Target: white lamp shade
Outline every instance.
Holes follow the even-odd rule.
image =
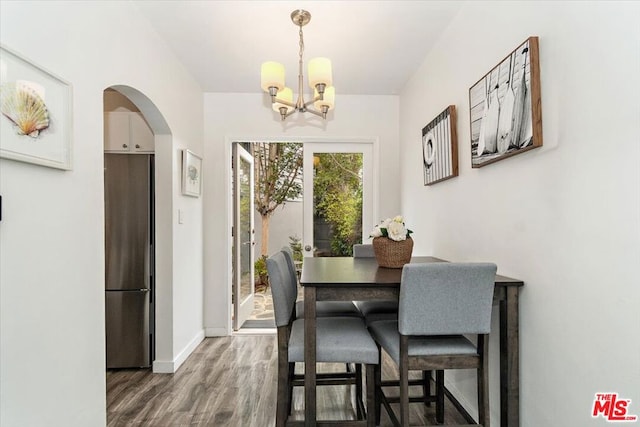
[[[285,70],[283,65],[279,63],[271,61],[263,63],[261,67],[261,87],[265,92],[269,92],[269,87],[277,87],[279,92],[280,91],[285,88]]]
[[[293,96],[292,89],[286,87],[277,94],[276,98],[288,102],[293,103]],[[280,103],[276,101],[272,105],[273,111],[280,112],[280,107],[287,107],[287,113],[293,110],[293,107]]]
[[[323,100],[319,100],[314,102],[314,106],[318,111],[322,111],[322,106],[327,106],[329,110],[333,109],[335,105],[335,89],[333,86],[326,88],[323,96]],[[317,90],[314,90],[314,98],[319,96]]]
[[[324,84],[328,87],[332,85],[332,69],[331,62],[328,58],[318,57],[319,58],[314,58],[309,61],[308,67],[309,85],[311,88],[315,88],[317,84]]]

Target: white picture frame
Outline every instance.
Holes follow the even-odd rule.
[[[37,65],[4,46],[0,44],[0,157],[43,166],[65,170],[72,170],[72,87],[70,83]]]
[[[182,152],[182,194],[187,196],[198,197],[201,195],[202,181],[202,158],[185,148]]]

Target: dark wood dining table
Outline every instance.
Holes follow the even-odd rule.
[[[304,258],[300,282],[304,289],[305,335],[305,388],[305,426],[316,426],[316,302],[328,300],[337,301],[398,300],[402,269],[380,268],[374,258],[330,257]],[[519,427],[519,327],[518,322],[519,312],[518,303],[519,289],[525,285],[523,281],[496,274],[494,297],[494,306],[499,308],[500,370],[500,410],[502,427]],[[412,257],[411,263],[448,262],[434,257]]]

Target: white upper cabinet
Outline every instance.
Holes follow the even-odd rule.
[[[154,153],[154,135],[149,127],[140,113],[134,112],[104,112],[104,146],[105,152],[134,153]]]

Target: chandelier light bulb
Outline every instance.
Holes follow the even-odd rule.
[[[285,88],[285,70],[283,65],[277,62],[272,61],[268,61],[263,63],[261,67],[261,87],[265,92],[269,93],[271,87],[276,87],[278,92]]]
[[[327,58],[319,57],[310,60],[308,66],[309,85],[312,89],[316,89],[316,86],[320,84],[328,87],[332,85],[332,72],[331,61]]]
[[[275,102],[272,105],[273,110],[281,114],[281,116],[286,116],[286,114],[290,113],[295,109],[292,105],[293,105],[293,94],[292,89],[286,87],[277,93],[277,99],[280,100]],[[278,101],[286,101],[289,104],[286,104]]]
[[[323,98],[318,100],[319,96],[317,89],[313,91],[317,100],[314,102],[314,106],[317,110],[321,112],[322,116],[326,119],[326,114],[335,107],[335,89],[333,86],[325,88]]]

